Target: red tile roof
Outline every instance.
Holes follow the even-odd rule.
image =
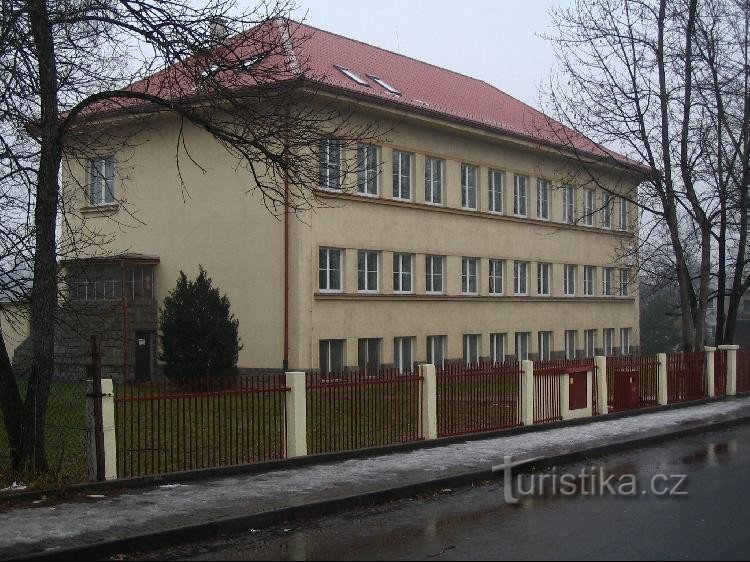
[[[392,104],[490,129],[497,132],[553,145],[574,145],[577,149],[598,157],[611,158],[632,167],[639,167],[639,164],[601,146],[546,116],[541,112],[485,82],[365,43],[293,21],[276,20],[228,39],[231,48],[226,51],[227,58],[245,60],[270,45],[270,51],[261,64],[268,69],[274,81],[289,79],[300,75],[323,86],[364,97],[373,101]],[[186,65],[171,67],[143,81],[131,85],[128,89],[164,94],[164,90],[183,93],[174,97],[188,97],[187,93],[195,95],[194,71],[185,73]],[[258,82],[252,74],[246,73],[244,78],[231,71],[231,87],[251,87]],[[367,81],[369,86],[360,85],[343,74],[336,66],[346,67]],[[368,76],[378,76],[400,91],[400,95],[393,95]],[[117,102],[112,105],[99,105],[96,110],[109,109],[140,103],[136,101]],[[292,38],[288,41],[278,41],[285,32]],[[295,47],[281,53],[281,45],[287,45]]]

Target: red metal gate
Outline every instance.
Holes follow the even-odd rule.
[[[658,356],[619,356],[607,358],[608,404],[610,410],[614,412],[631,410],[650,407],[658,405],[658,371],[659,367]]]
[[[707,396],[705,369],[706,361],[704,352],[687,352],[668,355],[667,360],[668,392],[669,403],[675,403],[691,401],[701,399]]]
[[[715,388],[715,395],[718,397],[725,396],[727,389],[727,350],[717,350],[714,354],[714,366]]]

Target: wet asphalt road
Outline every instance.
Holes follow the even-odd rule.
[[[746,560],[750,558],[750,426],[682,439],[668,444],[549,470],[543,493],[524,497],[516,507],[505,503],[503,484],[495,483],[423,497],[261,531],[254,531],[213,541],[146,553],[135,558],[218,560],[446,560],[543,559],[623,559]],[[523,477],[522,490],[541,489],[538,478]],[[672,488],[683,496],[657,497],[653,492],[661,493]],[[604,495],[592,495],[592,489],[602,491],[602,482],[609,477],[612,488],[604,487]],[[560,478],[566,473],[569,485],[563,488]],[[574,485],[578,489],[575,495],[562,495],[571,492]],[[552,480],[552,474],[558,475],[556,487]],[[513,477],[514,492],[518,484]]]

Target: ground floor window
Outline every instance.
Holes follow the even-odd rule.
[[[344,369],[344,356],[345,340],[321,340],[319,343],[319,365],[321,374],[341,373]]]
[[[531,332],[519,332],[515,334],[515,353],[517,360],[521,361],[529,359]]]
[[[361,373],[370,374],[380,368],[380,355],[381,339],[369,338],[367,339],[359,339],[358,344],[358,365]]]
[[[398,337],[394,339],[394,363],[400,374],[412,369],[413,361],[413,337]]]
[[[494,334],[490,334],[490,358],[493,363],[504,363],[507,351],[507,334],[503,333],[496,333]]]
[[[539,345],[539,360],[545,361],[551,359],[551,352],[553,337],[553,332],[547,331],[543,331],[538,333]]]
[[[463,354],[464,364],[470,365],[479,363],[480,355],[480,340],[481,336],[477,334],[468,334],[464,336]]]
[[[427,336],[427,362],[434,365],[438,368],[444,367],[445,347],[446,336]]]

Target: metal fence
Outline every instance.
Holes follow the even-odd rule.
[[[561,397],[561,377],[572,368],[586,367],[595,372],[594,358],[581,358],[579,359],[558,359],[534,362],[534,423],[548,423],[562,420]]]
[[[117,445],[118,477],[128,477],[236,465],[285,458],[286,396],[287,389],[284,374],[268,374],[249,377],[214,377],[171,382],[129,383],[115,385],[115,410]]]
[[[727,395],[727,378],[728,374],[727,369],[727,350],[716,350],[714,353],[714,366],[715,388],[715,395],[719,397]]]
[[[607,375],[608,405],[611,411],[616,412],[658,406],[658,387],[659,365],[658,356],[618,356],[607,358]]]
[[[707,393],[705,372],[706,360],[704,352],[686,352],[667,355],[667,377],[668,399],[669,404],[697,400],[707,397]]]
[[[381,368],[365,372],[351,371],[324,374],[316,372],[307,373],[306,387],[308,440],[308,453],[314,454],[344,451],[423,440],[423,431],[420,412],[422,377],[411,371],[400,371],[394,368]]]
[[[737,374],[737,393],[750,393],[750,351],[739,350],[737,353],[737,362],[736,366]]]
[[[483,363],[471,365],[460,364],[445,364],[437,373],[437,397],[438,433],[440,437],[489,431],[518,426],[522,425],[520,405],[521,399],[521,382],[522,370],[518,361],[503,363]]]

